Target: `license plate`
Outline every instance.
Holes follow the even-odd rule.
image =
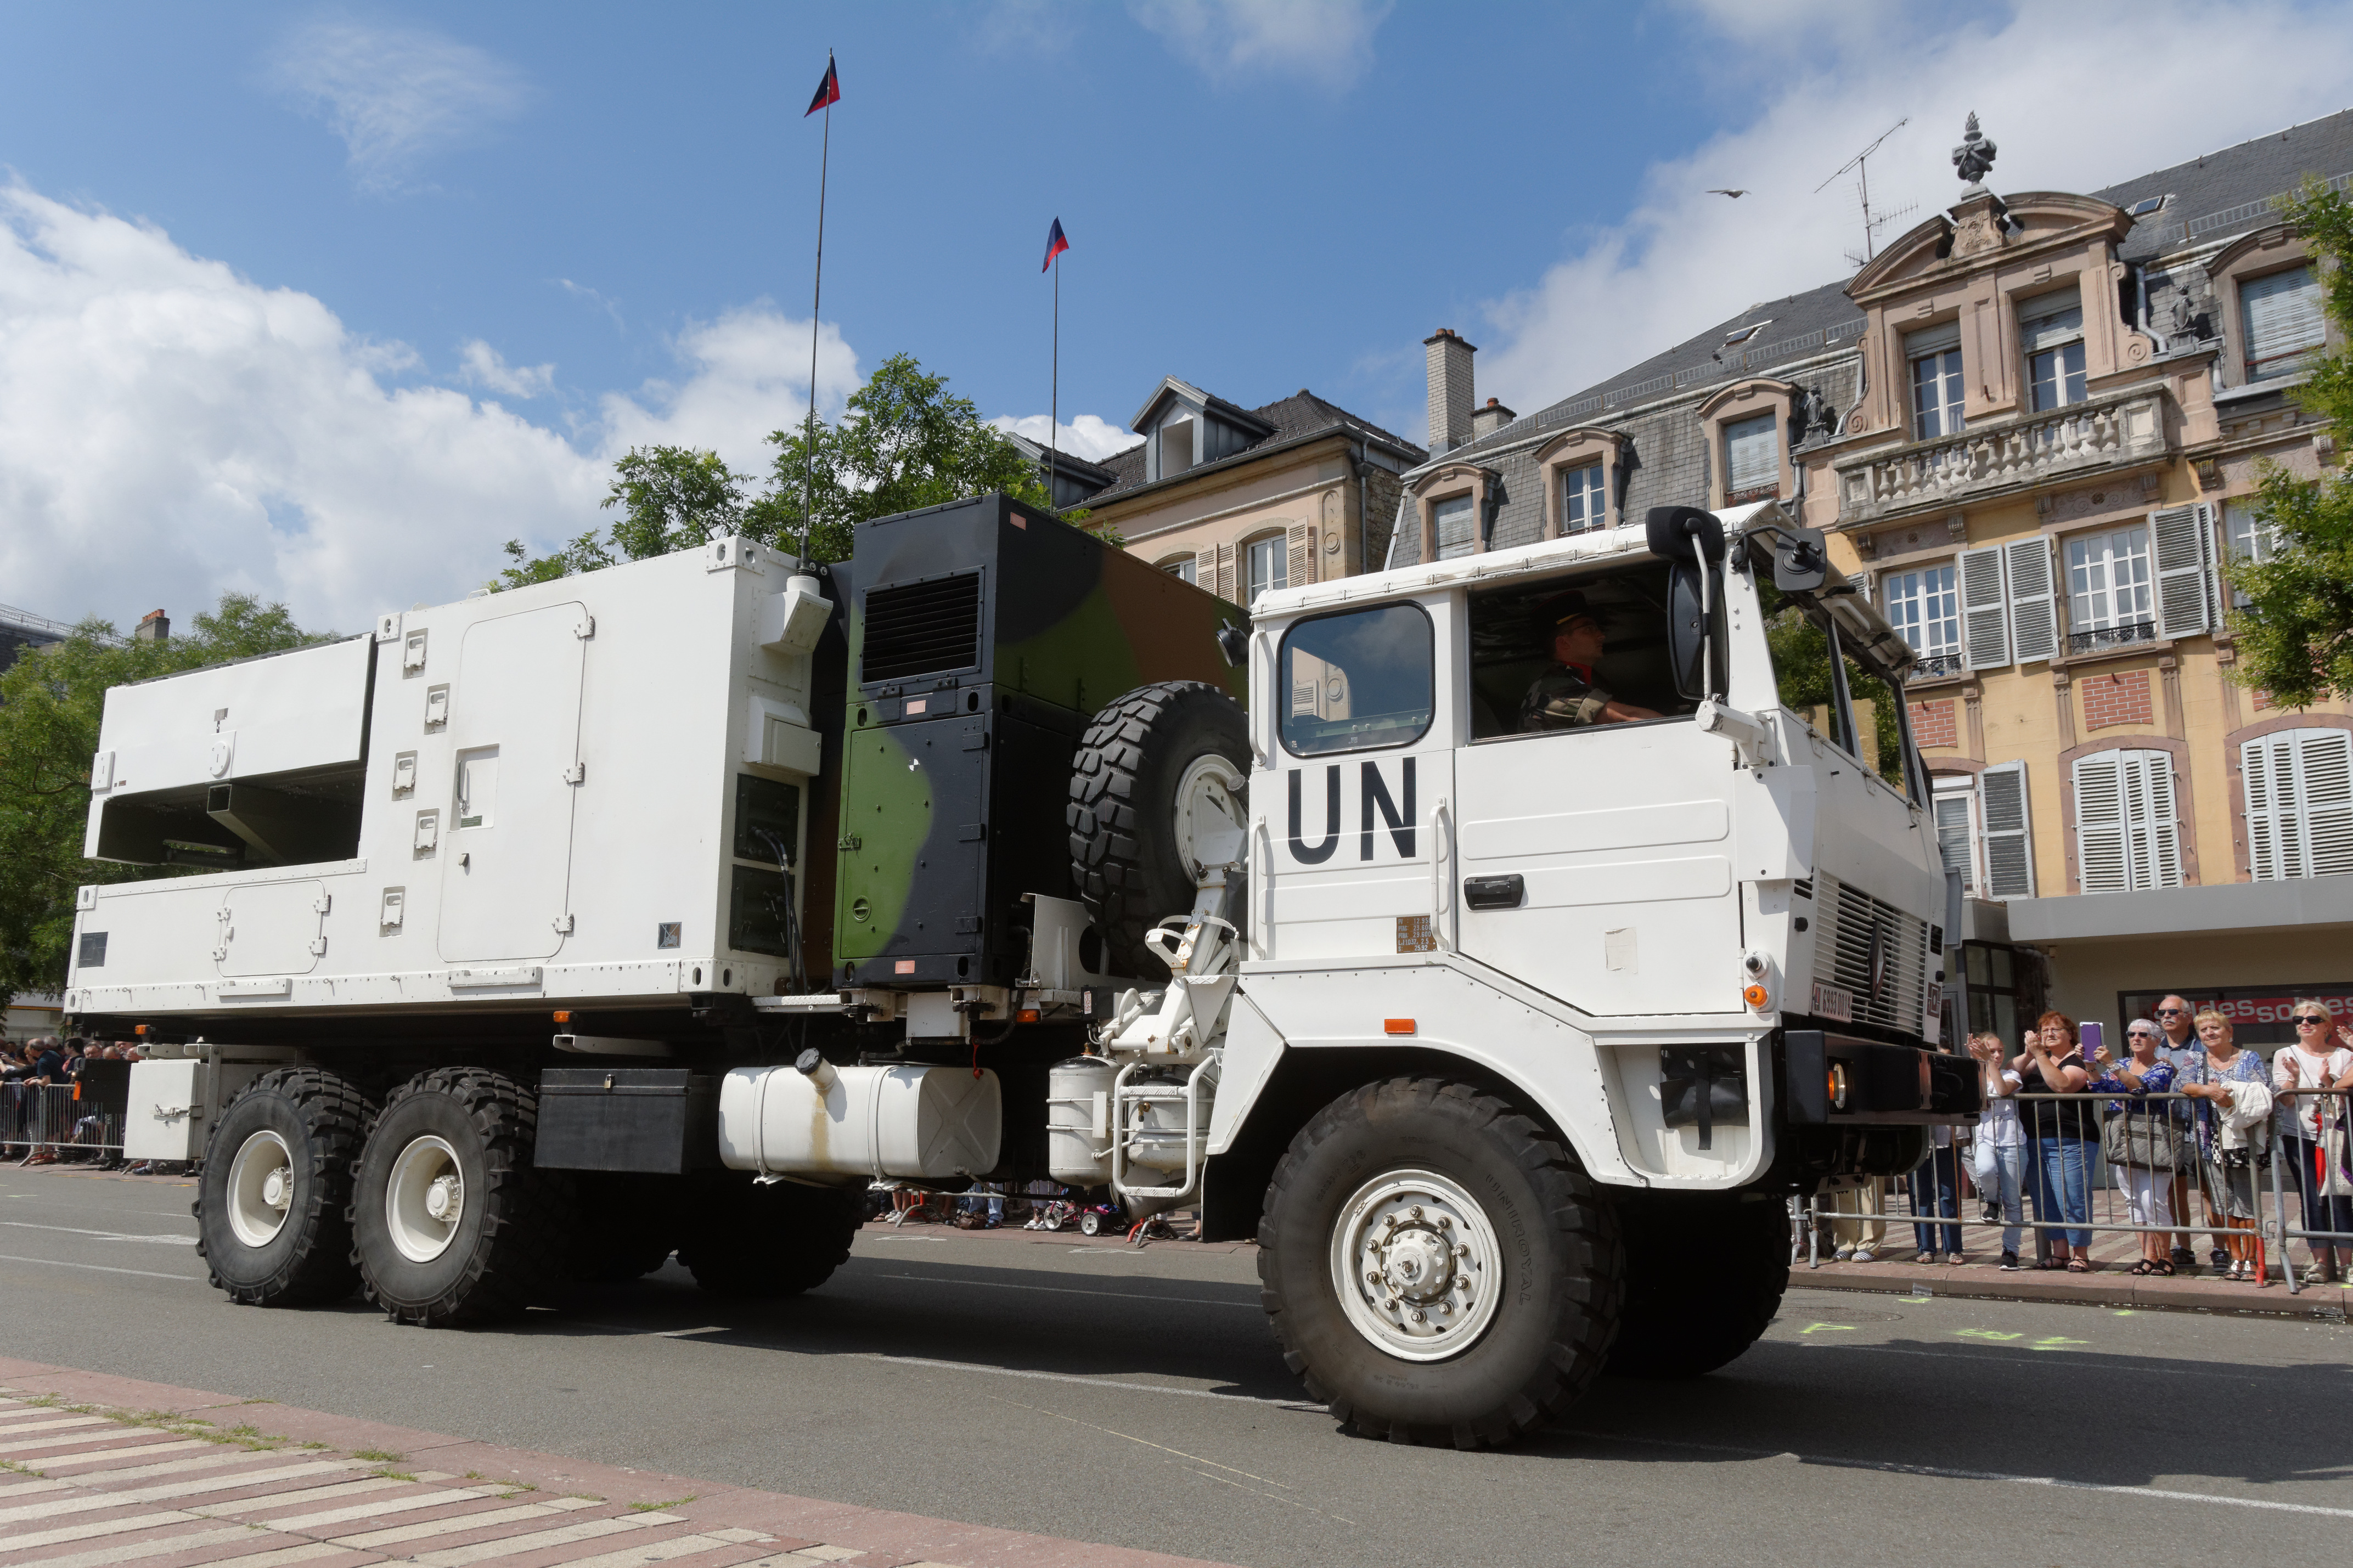
[[[1811,1012],[1816,1016],[1840,1022],[1852,1023],[1853,1018],[1853,994],[1847,990],[1816,981],[1812,985]]]

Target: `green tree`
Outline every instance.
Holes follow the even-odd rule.
[[[2232,676],[2242,684],[2267,689],[2283,708],[2304,708],[2322,699],[2353,697],[2353,469],[2306,479],[2268,460],[2260,468],[2255,508],[2259,520],[2275,531],[2279,547],[2268,561],[2237,559],[2226,563],[2226,579],[2251,602],[2228,618],[2240,650]],[[2285,217],[2307,240],[2320,280],[2326,313],[2338,330],[2340,348],[2316,360],[2308,380],[2290,395],[2299,406],[2326,419],[2340,456],[2353,442],[2353,205],[2316,181],[2282,201]]]
[[[98,747],[105,692],[110,687],[240,658],[334,639],[332,634],[304,634],[282,604],[264,605],[252,595],[227,594],[212,612],[196,615],[191,633],[159,642],[121,641],[103,620],[87,619],[59,645],[24,653],[0,679],[0,994],[59,989],[64,984],[77,887],[156,875],[157,869],[85,860],[81,853],[90,802],[90,765]]]
[[[1781,704],[1801,714],[1833,702],[1828,634],[1796,605],[1788,602],[1766,577],[1760,584],[1768,644]],[[1886,685],[1850,658],[1844,660],[1850,696],[1858,704],[1870,701],[1876,739],[1879,773],[1900,790],[1904,785],[1897,716]]]
[[[972,401],[947,392],[948,377],[925,372],[912,355],[893,355],[849,399],[841,420],[773,431],[766,441],[777,447],[766,492],[747,500],[748,478],[732,471],[715,452],[665,445],[633,449],[618,461],[604,507],[623,509],[623,517],[602,537],[593,529],[547,556],[532,557],[518,540],[504,546],[514,563],[501,571],[493,586],[514,587],[697,546],[711,538],[738,531],[787,553],[798,550],[806,514],[811,557],[830,562],[851,554],[855,527],[874,519],[995,490],[1050,510],[1050,499],[1037,470],[1018,446],[981,418]],[[1063,520],[1082,523],[1087,513],[1071,510]]]

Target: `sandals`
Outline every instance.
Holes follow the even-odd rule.
[[[2087,1274],[2093,1270],[2087,1259],[2076,1258],[2069,1261],[2065,1266],[2066,1271],[2074,1274]]]
[[[2131,1275],[2137,1277],[2170,1277],[2174,1272],[2172,1263],[2163,1260],[2143,1259],[2138,1265],[2127,1271]]]

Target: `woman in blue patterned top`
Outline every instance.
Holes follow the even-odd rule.
[[[2257,1220],[2255,1173],[2269,1164],[2268,1121],[2245,1128],[2242,1137],[2229,1137],[2222,1116],[2242,1084],[2259,1084],[2269,1093],[2271,1073],[2257,1053],[2238,1048],[2230,1019],[2211,1008],[2200,1011],[2194,1021],[2205,1048],[2180,1079],[2180,1092],[2199,1100],[2191,1124],[2211,1218],[2226,1240],[2232,1261],[2222,1278],[2268,1285],[2267,1271]]]
[[[2143,1260],[2129,1272],[2137,1276],[2172,1276],[2175,1268],[2168,1256],[2168,1230],[2173,1220],[2169,1197],[2175,1143],[2171,1100],[2147,1101],[2148,1094],[2165,1094],[2172,1088],[2174,1068],[2161,1055],[2162,1037],[2154,1021],[2136,1018],[2126,1029],[2129,1056],[2119,1061],[2103,1041],[2087,1064],[2095,1072],[2089,1088],[2133,1096],[2132,1101],[2111,1100],[2105,1109],[2110,1163],[2119,1168],[2133,1225],[2154,1227],[2139,1233]]]

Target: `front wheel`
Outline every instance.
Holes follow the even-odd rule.
[[[1270,1185],[1260,1229],[1261,1295],[1287,1363],[1335,1417],[1368,1436],[1472,1448],[1512,1442],[1567,1409],[1599,1374],[1618,1323],[1624,1263],[1614,1217],[1569,1152],[1533,1120],[1503,1100],[1462,1083],[1399,1079],[1354,1090],[1320,1111],[1292,1142]]]
[[[332,1074],[309,1069],[286,1069],[262,1073],[230,1102],[208,1136],[194,1215],[199,1224],[198,1252],[206,1261],[212,1284],[243,1305],[293,1306],[342,1300],[357,1285],[347,1215],[353,1167],[370,1109],[355,1087]]]
[[[1628,1257],[1629,1280],[1621,1329],[1607,1366],[1610,1374],[1662,1381],[1694,1378],[1714,1372],[1745,1352],[1770,1326],[1787,1289],[1790,1271],[1790,1226],[1788,1202],[1777,1196],[1616,1194]]]

